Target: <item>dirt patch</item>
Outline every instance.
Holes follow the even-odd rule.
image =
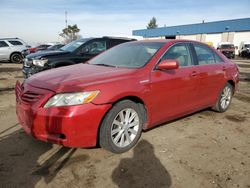
[[[248,64],[244,64],[246,63],[242,64],[244,63],[238,63],[238,67],[239,66],[242,68],[250,68],[250,63]]]
[[[14,67],[1,67],[0,70],[0,72],[11,72],[20,71],[20,68]]]
[[[2,92],[11,91],[12,91],[16,88],[12,87],[10,88],[0,88],[0,96]]]
[[[230,121],[237,122],[244,122],[246,119],[246,117],[239,115],[227,115],[224,117]]]
[[[234,97],[243,102],[245,102],[250,103],[250,97],[246,95],[238,93],[234,96]]]

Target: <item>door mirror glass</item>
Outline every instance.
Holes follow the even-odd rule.
[[[177,69],[179,68],[179,64],[178,60],[170,59],[166,59],[162,61],[158,64],[157,69],[160,70],[172,70]]]

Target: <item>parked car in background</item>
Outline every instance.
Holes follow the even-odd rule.
[[[58,50],[64,46],[66,44],[55,44],[51,46],[50,46],[45,50],[42,51],[51,51]],[[40,52],[39,50],[38,52]]]
[[[36,51],[31,52],[34,53],[44,51],[50,51],[57,50],[64,46],[64,44],[55,44],[48,47],[48,48]],[[24,57],[25,57],[30,54],[30,49],[33,49],[31,48],[28,49],[24,50],[23,49],[22,53]]]
[[[228,58],[235,58],[235,49],[234,44],[228,43],[222,43],[218,46],[217,50],[218,50],[222,53]]]
[[[250,42],[241,42],[239,48],[239,56],[244,57],[250,57]]]
[[[136,144],[141,135],[142,129],[148,129],[163,123],[209,107],[219,112],[223,112],[228,109],[239,80],[239,72],[236,65],[216,50],[207,45],[198,42],[182,40],[162,40],[154,41],[149,40],[124,43],[112,48],[92,59],[88,63],[75,65],[42,72],[31,77],[21,84],[17,81],[16,90],[16,110],[19,121],[26,133],[33,135],[36,139],[59,144],[69,147],[92,147],[98,145],[114,153],[121,153],[129,150]],[[78,46],[82,44],[73,44]]]
[[[52,51],[48,51],[40,52],[28,55],[24,60],[23,69],[24,77],[27,78],[32,75],[39,72],[50,69],[65,66],[81,63],[85,62],[104,51],[114,46],[122,43],[132,41],[136,39],[123,38],[105,37],[100,38],[86,38],[77,40],[70,43],[66,45],[58,50]]]
[[[25,42],[18,38],[0,38],[0,61],[5,61],[5,60],[9,61],[13,63],[21,63],[23,58],[22,54],[21,52],[26,49],[27,49],[28,46],[27,45]]]
[[[29,48],[28,51],[29,49],[29,53],[34,53],[38,51],[41,51],[49,49],[47,48],[53,45],[47,44],[43,44],[38,46],[37,46],[33,48]]]

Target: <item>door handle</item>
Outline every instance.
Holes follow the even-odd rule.
[[[223,66],[222,70],[224,71],[227,70],[227,67]]]
[[[193,77],[197,76],[198,73],[195,71],[193,71],[190,75]]]

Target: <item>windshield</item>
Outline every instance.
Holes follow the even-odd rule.
[[[230,44],[226,45],[221,45],[221,49],[223,49],[234,48],[234,45]]]
[[[245,44],[245,48],[250,48],[250,44]]]
[[[64,51],[74,52],[72,51],[74,51],[80,46],[84,43],[90,39],[79,39],[81,40],[77,40],[70,43],[61,48],[60,49]]]
[[[129,42],[122,44],[115,47],[101,54],[95,58],[89,61],[89,64],[102,65],[120,67],[132,68],[136,68],[143,67],[159,49],[163,46],[164,42],[147,42],[143,43],[137,42]]]

